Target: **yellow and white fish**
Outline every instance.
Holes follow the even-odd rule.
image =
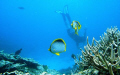
[[[57,38],[59,39],[55,39],[51,44],[49,49],[48,50],[52,53],[53,53],[59,56],[60,54],[61,53],[66,51],[66,45],[65,41],[61,38]]]
[[[73,21],[71,24],[72,28],[75,29],[75,34],[79,35],[78,34],[79,29],[81,29],[81,24],[77,21]]]

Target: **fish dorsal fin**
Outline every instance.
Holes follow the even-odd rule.
[[[54,53],[59,56],[61,54],[58,53]]]

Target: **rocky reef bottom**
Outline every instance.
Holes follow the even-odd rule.
[[[53,74],[51,75],[59,74],[59,72],[55,70],[51,69],[49,69],[47,65],[42,65],[30,58],[24,58],[18,55],[12,54],[8,54],[3,52],[3,51],[4,50],[0,51],[0,75],[38,75]]]
[[[19,55],[4,53],[3,49],[1,52],[0,50],[0,75],[87,75],[88,73],[91,74],[91,73],[95,75],[97,75],[98,71],[90,69],[84,70],[85,71],[80,71],[76,73],[74,72],[75,73],[71,72],[75,69],[74,68],[70,68],[70,67],[66,69],[62,69],[58,71],[53,69],[49,69],[47,65],[42,65],[37,62],[34,60],[30,58],[24,58]]]

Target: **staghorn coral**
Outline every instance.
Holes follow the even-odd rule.
[[[110,30],[108,27],[107,32],[108,33],[103,33],[105,34],[101,37],[100,35],[100,40],[98,41],[94,39],[96,38],[93,38],[91,46],[88,41],[88,36],[87,39],[87,44],[88,45],[84,46],[84,50],[85,50],[84,52],[81,48],[82,52],[82,56],[78,55],[80,56],[78,57],[82,59],[82,61],[78,60],[75,60],[75,64],[76,62],[79,66],[81,64],[83,66],[91,66],[96,69],[100,71],[99,72],[103,74],[103,73],[113,75],[115,74],[116,75],[120,73],[120,32],[117,27],[112,28],[111,26]]]
[[[98,70],[94,69],[90,68],[92,69],[87,69],[83,71],[81,71],[77,73],[74,74],[74,73],[71,75],[98,75]]]

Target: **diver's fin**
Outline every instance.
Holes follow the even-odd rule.
[[[64,14],[68,14],[68,5],[65,5],[63,11],[64,9]]]
[[[60,11],[55,11],[56,13],[60,13],[60,14],[64,12]]]
[[[58,53],[54,53],[59,56],[61,54]]]

